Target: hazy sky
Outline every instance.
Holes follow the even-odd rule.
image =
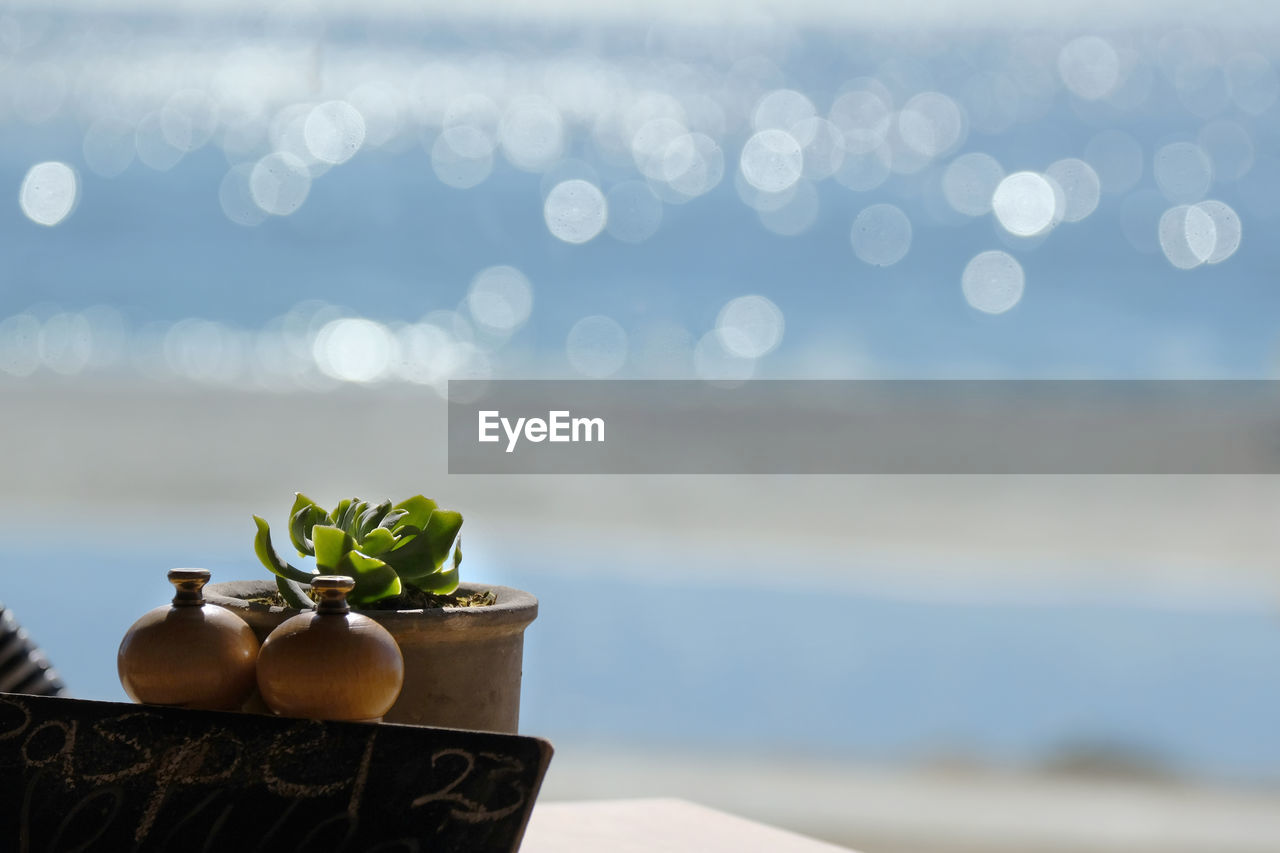
[[[464,3],[436,0],[281,0],[275,4],[261,0],[13,0],[8,8],[37,10],[64,9],[194,10],[209,11],[277,10],[305,14],[338,12],[363,16],[528,18],[594,20],[648,20],[662,16],[714,21],[765,15],[791,22],[827,22],[985,26],[1012,23],[1022,25],[1049,24],[1086,28],[1120,25],[1171,26],[1190,24],[1211,24],[1229,29],[1273,25],[1280,19],[1280,4],[1263,0],[1075,0],[1060,3],[1031,0],[895,0],[889,3],[867,3],[854,0],[603,0],[468,0]]]

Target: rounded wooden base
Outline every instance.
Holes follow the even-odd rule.
[[[345,721],[379,721],[398,699],[404,679],[403,657],[392,635],[375,622],[359,614],[304,613],[284,621],[264,642],[258,657],[257,684],[264,702],[274,713],[283,716]]]
[[[242,619],[216,606],[163,606],[151,610],[135,623],[126,634],[118,651],[118,672],[122,686],[132,701],[149,704],[216,710],[236,710],[247,700],[255,686],[255,663],[260,646],[253,632]]]

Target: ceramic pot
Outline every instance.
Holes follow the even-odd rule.
[[[490,590],[497,600],[492,606],[400,611],[360,611],[388,630],[398,643],[404,660],[404,681],[400,696],[383,718],[385,722],[514,733],[518,728],[524,629],[537,617],[538,601],[533,595],[510,587],[464,584],[457,589],[460,596]],[[228,609],[242,618],[262,640],[298,610],[251,603],[247,599],[268,597],[277,591],[272,580],[214,583],[205,589],[206,600]]]

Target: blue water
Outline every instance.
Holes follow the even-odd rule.
[[[959,273],[977,251],[1004,248],[988,216],[950,227],[916,219],[912,249],[904,260],[888,268],[867,267],[852,255],[847,231],[858,211],[877,202],[901,203],[902,178],[871,193],[855,193],[829,181],[819,186],[822,214],[813,229],[795,238],[775,235],[763,229],[727,182],[685,206],[668,206],[658,234],[638,247],[603,236],[582,247],[560,243],[545,231],[538,177],[503,166],[480,187],[460,191],[437,182],[421,149],[402,154],[371,152],[316,180],[307,202],[293,215],[248,230],[227,220],[218,207],[217,186],[228,166],[220,151],[198,151],[164,174],[136,164],[115,180],[85,174],[82,200],[71,219],[51,230],[26,223],[16,205],[0,205],[0,251],[23,286],[0,290],[0,316],[15,313],[43,300],[78,310],[101,302],[120,308],[135,325],[196,316],[256,329],[304,299],[322,299],[378,321],[413,320],[432,310],[457,308],[476,272],[495,263],[518,266],[535,286],[535,312],[509,346],[558,352],[573,322],[590,313],[612,316],[628,328],[664,320],[706,330],[727,300],[746,293],[763,293],[782,309],[788,327],[775,361],[816,342],[833,342],[898,370],[946,376],[952,364],[980,363],[1014,375],[1149,376],[1168,369],[1161,357],[1188,347],[1198,369],[1213,375],[1267,375],[1273,365],[1279,295],[1272,274],[1280,265],[1280,245],[1248,227],[1242,249],[1224,264],[1187,271],[1174,270],[1163,257],[1139,254],[1127,243],[1120,227],[1120,199],[1105,196],[1099,211],[1082,223],[1059,227],[1040,247],[1019,254],[1029,286],[1021,304],[1007,316],[983,316],[963,303]],[[71,155],[59,129],[18,130],[0,153],[0,184],[17,185],[33,159]],[[1215,195],[1239,207],[1233,187]],[[1047,163],[1068,152],[1056,148],[1040,156]]]
[[[80,149],[88,118],[65,110],[43,125],[6,121],[0,152],[0,186],[17,187],[33,162],[56,159],[72,164],[81,177],[79,205],[57,228],[27,222],[15,203],[0,204],[0,246],[13,286],[0,289],[0,317],[48,302],[76,311],[101,302],[120,308],[134,326],[195,316],[255,330],[306,298],[323,300],[379,321],[413,321],[429,310],[458,308],[476,271],[499,263],[517,266],[534,284],[534,313],[507,346],[513,352],[561,353],[573,322],[591,313],[612,316],[628,331],[659,322],[678,323],[699,338],[729,299],[754,292],[771,298],[787,319],[783,344],[759,366],[762,375],[802,372],[793,357],[818,344],[868,358],[886,370],[946,376],[976,365],[996,373],[1032,376],[1270,375],[1274,370],[1280,243],[1267,238],[1280,210],[1280,168],[1271,154],[1280,135],[1280,106],[1249,116],[1228,102],[1200,116],[1187,111],[1158,42],[1165,30],[1153,23],[1151,31],[1114,34],[1118,44],[1134,43],[1155,80],[1141,106],[1126,110],[1073,98],[1061,87],[1046,100],[1044,115],[992,136],[971,130],[961,145],[915,175],[894,175],[873,191],[856,193],[828,179],[815,184],[821,209],[815,225],[795,238],[770,233],[733,189],[746,117],[717,140],[724,153],[725,179],[704,197],[663,207],[663,223],[650,240],[634,246],[604,234],[581,246],[555,240],[543,220],[543,175],[519,171],[497,155],[493,175],[471,190],[448,187],[433,174],[428,150],[439,129],[427,126],[405,151],[367,150],[317,178],[299,211],[249,229],[228,221],[217,194],[229,157],[212,145],[195,150],[165,173],[136,161],[115,179],[94,175]],[[327,31],[332,47],[377,62],[386,50],[410,65],[445,58],[463,69],[491,53],[515,61],[594,53],[638,92],[648,85],[677,97],[723,96],[735,57],[669,55],[644,29],[515,31],[500,27],[361,27],[335,20]],[[968,218],[927,204],[949,159],[972,150],[996,156],[1006,171],[1041,170],[1060,157],[1082,157],[1090,138],[1103,129],[1124,129],[1144,148],[1143,177],[1121,195],[1103,195],[1099,209],[1082,222],[1060,224],[1043,241],[1008,239],[990,215]],[[757,88],[794,86],[812,98],[821,116],[848,79],[879,74],[904,99],[919,89],[934,88],[959,98],[970,75],[985,69],[1009,70],[1013,31],[951,35],[937,44],[904,36],[811,28],[767,38]],[[1257,161],[1240,181],[1219,175],[1206,193],[1240,212],[1244,236],[1239,252],[1220,264],[1178,271],[1160,254],[1155,236],[1162,203],[1139,223],[1146,245],[1140,252],[1126,238],[1121,215],[1125,200],[1156,188],[1151,159],[1168,142],[1193,140],[1210,120],[1227,120],[1244,129]],[[959,275],[970,257],[990,249],[1009,250],[1026,269],[1027,294],[1009,314],[987,317],[964,304]],[[914,225],[912,248],[901,262],[882,269],[859,262],[850,248],[849,227],[858,212],[877,202],[899,205]],[[567,125],[565,159],[587,162],[602,190],[639,176],[633,164],[610,163],[591,147],[589,126]],[[197,47],[229,50],[228,32],[261,49],[280,47],[253,25],[230,21]],[[74,61],[78,20],[56,18],[48,42],[55,61]],[[1237,50],[1270,50],[1262,35],[1217,46],[1208,76]],[[116,24],[191,35],[172,20],[142,17]],[[517,357],[503,369],[518,376],[524,366]]]
[[[571,547],[561,554],[539,556],[478,543],[468,550],[467,577],[528,588],[540,598],[540,616],[527,632],[522,729],[565,744],[672,745],[895,762],[961,755],[998,765],[1029,766],[1084,748],[1147,761],[1158,769],[1218,780],[1280,782],[1280,744],[1274,724],[1280,696],[1280,621],[1273,607],[1241,602],[1175,609],[1097,590],[983,601],[979,586],[960,601],[932,600],[818,579],[775,590],[750,580],[737,584],[690,578],[677,584],[635,580],[657,555],[640,546],[628,555]],[[262,576],[247,548],[194,545],[49,551],[11,540],[5,569],[0,594],[60,670],[75,696],[121,700],[114,659],[117,642],[134,618],[165,599],[164,570],[174,564],[209,566],[221,579]],[[860,566],[852,564],[845,575],[856,580]],[[583,568],[565,573],[566,559]]]

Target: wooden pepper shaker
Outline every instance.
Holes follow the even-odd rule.
[[[257,678],[260,694],[269,708],[278,715],[330,720],[378,722],[397,700],[403,683],[404,671],[402,654],[393,636],[373,619],[350,611],[346,596],[354,587],[353,579],[342,576],[318,576],[311,581],[311,589],[318,593],[317,610],[292,617],[277,627],[264,641],[258,659]]]
[[[217,710],[237,710],[251,694],[255,684],[255,665],[260,645],[249,626],[235,614],[216,606],[205,606],[202,589],[211,577],[207,569],[179,568],[166,573],[176,590],[171,604],[150,610],[133,625],[125,635],[118,652],[118,675],[127,695],[137,703]]]

